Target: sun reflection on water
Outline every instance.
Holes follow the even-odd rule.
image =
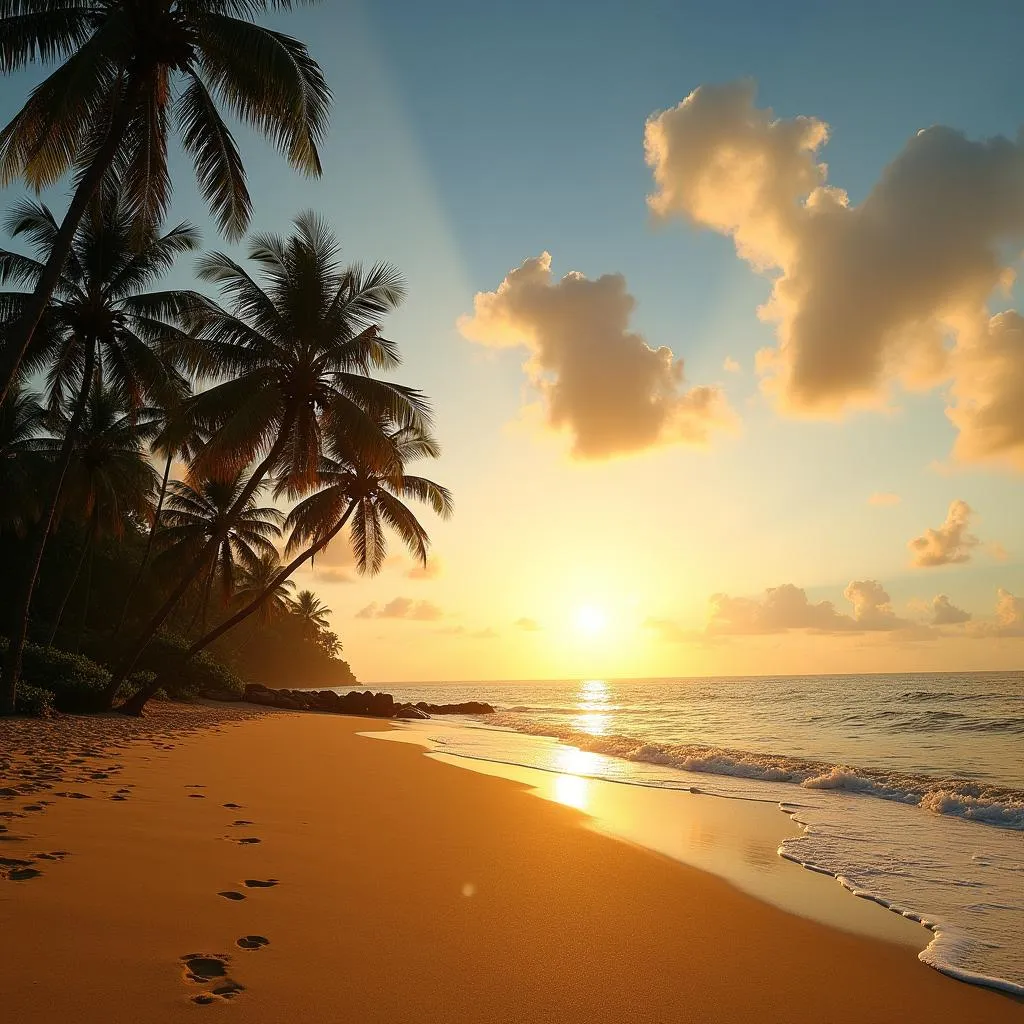
[[[585,810],[590,800],[590,780],[584,776],[596,773],[601,763],[600,755],[572,747],[562,747],[557,750],[554,767],[564,773],[555,777],[553,795],[556,801],[580,810]]]
[[[581,713],[573,719],[573,727],[579,731],[598,736],[607,734],[611,720],[610,711],[611,694],[607,682],[597,679],[582,681],[576,703]]]

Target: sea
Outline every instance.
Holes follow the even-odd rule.
[[[958,978],[1024,996],[1024,672],[526,681],[374,684],[401,699],[441,703],[479,700],[493,704],[497,713],[457,722],[439,718],[434,746],[449,755],[587,775],[637,786],[673,788],[733,799],[769,801],[791,817],[799,833],[781,844],[778,854],[810,870],[832,875],[850,892],[915,921],[931,932],[919,957],[928,964]],[[574,750],[596,755],[580,760]]]

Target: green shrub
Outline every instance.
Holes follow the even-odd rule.
[[[54,694],[47,690],[21,682],[18,688],[15,704],[15,713],[38,717],[44,717],[52,714],[55,709],[54,704]]]
[[[79,713],[101,710],[103,706],[103,693],[111,678],[109,672],[86,657],[57,649],[29,643],[25,647],[23,658],[22,683],[49,691],[53,696],[53,703],[57,710],[64,712]],[[7,654],[8,640],[0,637],[0,658]]]
[[[167,697],[174,699],[184,699],[195,696],[204,690],[227,690],[240,695],[244,689],[244,682],[235,673],[204,651],[185,662],[185,656],[189,643],[185,638],[173,633],[162,632],[156,635],[136,664],[136,672],[150,672],[160,674]],[[122,693],[127,695],[127,687]]]

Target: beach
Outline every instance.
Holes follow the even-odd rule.
[[[239,1013],[245,1021],[622,1021],[993,1022],[1024,1018],[1021,1001],[950,979],[920,963],[911,947],[836,928],[763,902],[714,875],[589,829],[581,810],[535,797],[529,786],[430,758],[420,746],[364,736],[391,728],[382,721],[231,706],[182,706],[160,702],[140,722],[110,717],[0,721],[0,852],[7,877],[0,879],[0,958],[4,964],[4,1015],[15,1021],[121,1022],[194,1020],[201,1014]]]

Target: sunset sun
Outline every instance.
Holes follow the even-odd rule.
[[[608,615],[602,608],[592,605],[583,605],[576,609],[573,619],[576,630],[580,633],[587,636],[596,636],[603,633],[608,625]]]

